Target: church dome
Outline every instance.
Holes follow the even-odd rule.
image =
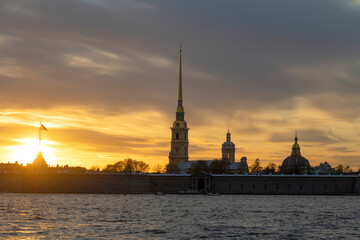
[[[304,157],[303,156],[295,155],[291,155],[284,160],[282,164],[282,167],[289,168],[306,168],[310,167],[309,161]]]
[[[310,163],[309,162],[305,157],[301,156],[300,149],[300,147],[298,143],[298,138],[296,133],[294,140],[295,140],[295,143],[293,144],[292,151],[291,155],[286,158],[283,162],[281,168],[282,172],[285,173],[296,173],[303,174],[307,172],[310,167]]]
[[[231,134],[228,130],[226,141],[222,144],[222,149],[231,149],[235,148],[235,144],[232,142],[231,141]]]

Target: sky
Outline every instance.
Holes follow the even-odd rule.
[[[40,120],[49,130],[43,132],[43,153],[49,165],[103,166],[128,158],[144,161],[152,166],[167,163],[170,146],[170,127],[175,119],[178,80],[179,44],[183,45],[183,95],[186,120],[189,126],[189,159],[220,159],[222,146],[229,126],[236,148],[236,162],[245,155],[250,166],[258,157],[264,166],[271,162],[279,164],[290,154],[295,131],[297,131],[302,154],[314,166],[326,161],[333,165],[346,164],[357,170],[360,165],[360,0],[296,0],[292,1],[260,0],[139,1],[135,0],[26,0],[0,0],[0,162],[32,163],[38,149],[38,128]]]

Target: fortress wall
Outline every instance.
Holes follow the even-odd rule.
[[[150,186],[150,180],[148,175],[122,174],[99,174],[93,173],[95,174],[0,174],[0,192],[13,192],[36,193],[145,193],[149,192]]]
[[[21,178],[17,177],[19,176],[15,174],[0,174],[0,192],[21,192],[22,186],[22,182]]]
[[[354,188],[354,192],[359,195],[360,195],[360,177],[359,175],[356,179],[355,185]]]
[[[151,178],[151,192],[176,193],[180,191],[185,191],[191,187],[191,175],[178,175],[166,174],[163,174],[159,175],[152,175]]]
[[[54,174],[32,174],[0,173],[0,192],[48,193],[154,193],[158,192],[169,193],[179,193],[179,191],[186,191],[192,187],[192,176],[185,174],[115,174],[102,173],[80,174],[68,174],[64,173]],[[268,176],[234,175],[211,175],[211,191],[226,194],[334,194],[356,194],[360,195],[360,176]]]
[[[230,175],[226,176],[216,175],[213,178],[213,191],[221,193],[248,194],[351,194],[355,193],[355,183],[359,177],[353,176],[354,177],[342,176],[268,176],[242,176]]]

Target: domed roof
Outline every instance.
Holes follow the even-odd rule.
[[[304,157],[300,155],[291,155],[284,160],[282,164],[282,167],[289,168],[306,168],[310,167],[309,161]]]
[[[293,172],[304,173],[310,168],[310,164],[308,160],[305,157],[301,156],[300,147],[298,143],[298,138],[296,133],[294,138],[295,142],[292,147],[292,151],[291,155],[286,158],[283,162],[281,168],[283,172]]]
[[[228,131],[226,140],[222,145],[222,149],[233,149],[235,148],[235,144],[232,142],[231,141],[231,132],[230,134],[229,129]]]
[[[222,148],[235,148],[235,144],[230,141],[227,141],[222,144]]]

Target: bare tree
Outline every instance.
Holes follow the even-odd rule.
[[[251,172],[256,173],[260,172],[263,168],[261,167],[260,160],[257,158],[254,163],[250,168]]]
[[[277,167],[275,163],[269,163],[265,169],[264,168],[264,173],[269,174],[271,173],[272,174],[276,172]]]
[[[100,166],[96,165],[94,166],[92,166],[89,170],[94,172],[99,171],[100,171]]]
[[[352,171],[351,167],[345,164],[343,165],[344,164],[339,164],[336,168],[335,166],[335,170],[336,174],[347,174],[352,173]]]
[[[149,170],[149,165],[142,161],[137,161],[130,158],[125,159],[125,160],[117,162],[114,164],[110,164],[105,167],[102,171],[109,172],[148,172]]]
[[[153,168],[153,170],[154,172],[160,174],[158,173],[163,173],[164,171],[164,167],[160,164],[156,164]]]

